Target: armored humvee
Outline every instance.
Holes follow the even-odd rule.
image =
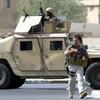
[[[19,21],[14,33],[4,39],[0,40],[0,87],[1,89],[12,88],[17,88],[21,86],[25,81],[26,78],[63,78],[67,77],[67,72],[65,66],[65,57],[63,53],[67,46],[71,43],[70,40],[69,33],[67,33],[67,31],[70,25],[65,21],[61,21],[64,23],[59,23],[61,24],[56,27],[56,24],[52,22],[46,22],[44,23],[44,27],[42,27],[41,22],[41,16],[29,16],[26,18],[23,16],[22,16]],[[89,55],[90,59],[89,58],[88,64],[85,70],[86,74],[86,78],[90,83],[92,88],[97,89],[97,88],[100,89],[100,51],[98,50],[88,50]]]

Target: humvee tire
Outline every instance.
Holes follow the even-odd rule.
[[[14,75],[14,74],[11,70],[6,64],[0,63],[0,89],[6,89],[17,88],[24,84],[25,80],[26,79],[21,79],[21,77]]]
[[[25,81],[25,78],[21,78],[20,76],[13,75],[13,78],[10,88],[17,88],[23,85]]]
[[[87,68],[86,72],[85,76],[86,74],[86,79],[90,84],[91,82],[90,87],[93,89],[100,89],[100,62],[96,62],[92,64]]]
[[[1,89],[5,89],[9,88],[12,80],[12,74],[11,70],[7,67],[8,66],[2,63],[0,63],[0,87]]]

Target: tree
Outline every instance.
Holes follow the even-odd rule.
[[[70,20],[74,21],[75,22],[86,22],[86,17],[87,13],[86,15],[86,10],[85,6],[81,3],[80,4],[80,0],[62,0],[64,1],[60,0],[25,0],[24,1],[24,3],[21,2],[22,0],[20,0],[20,4],[19,2],[18,7],[18,9],[19,15],[23,15],[22,11],[21,10],[21,9],[25,9],[30,15],[37,15],[39,11],[40,5],[39,1],[40,2],[41,1],[43,9],[45,10],[47,7],[53,7],[54,9],[54,11],[57,16],[61,16],[61,15],[65,16]],[[20,10],[21,12],[19,12]]]

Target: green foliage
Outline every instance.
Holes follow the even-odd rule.
[[[19,17],[20,16],[25,14],[23,13],[22,9],[25,9],[28,14],[31,15],[37,15],[39,14],[40,2],[41,1],[43,9],[44,9],[44,11],[45,13],[45,9],[48,7],[53,7],[54,11],[54,13],[58,16],[62,16],[60,15],[65,16],[70,20],[71,20],[75,22],[86,22],[86,14],[87,16],[86,11],[86,9],[83,4],[80,3],[80,0],[20,0],[17,5]]]

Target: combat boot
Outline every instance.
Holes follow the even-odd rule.
[[[72,99],[73,99],[73,94],[69,94],[69,98]]]
[[[84,91],[80,93],[80,99],[82,99],[87,96],[87,92],[85,91]]]

